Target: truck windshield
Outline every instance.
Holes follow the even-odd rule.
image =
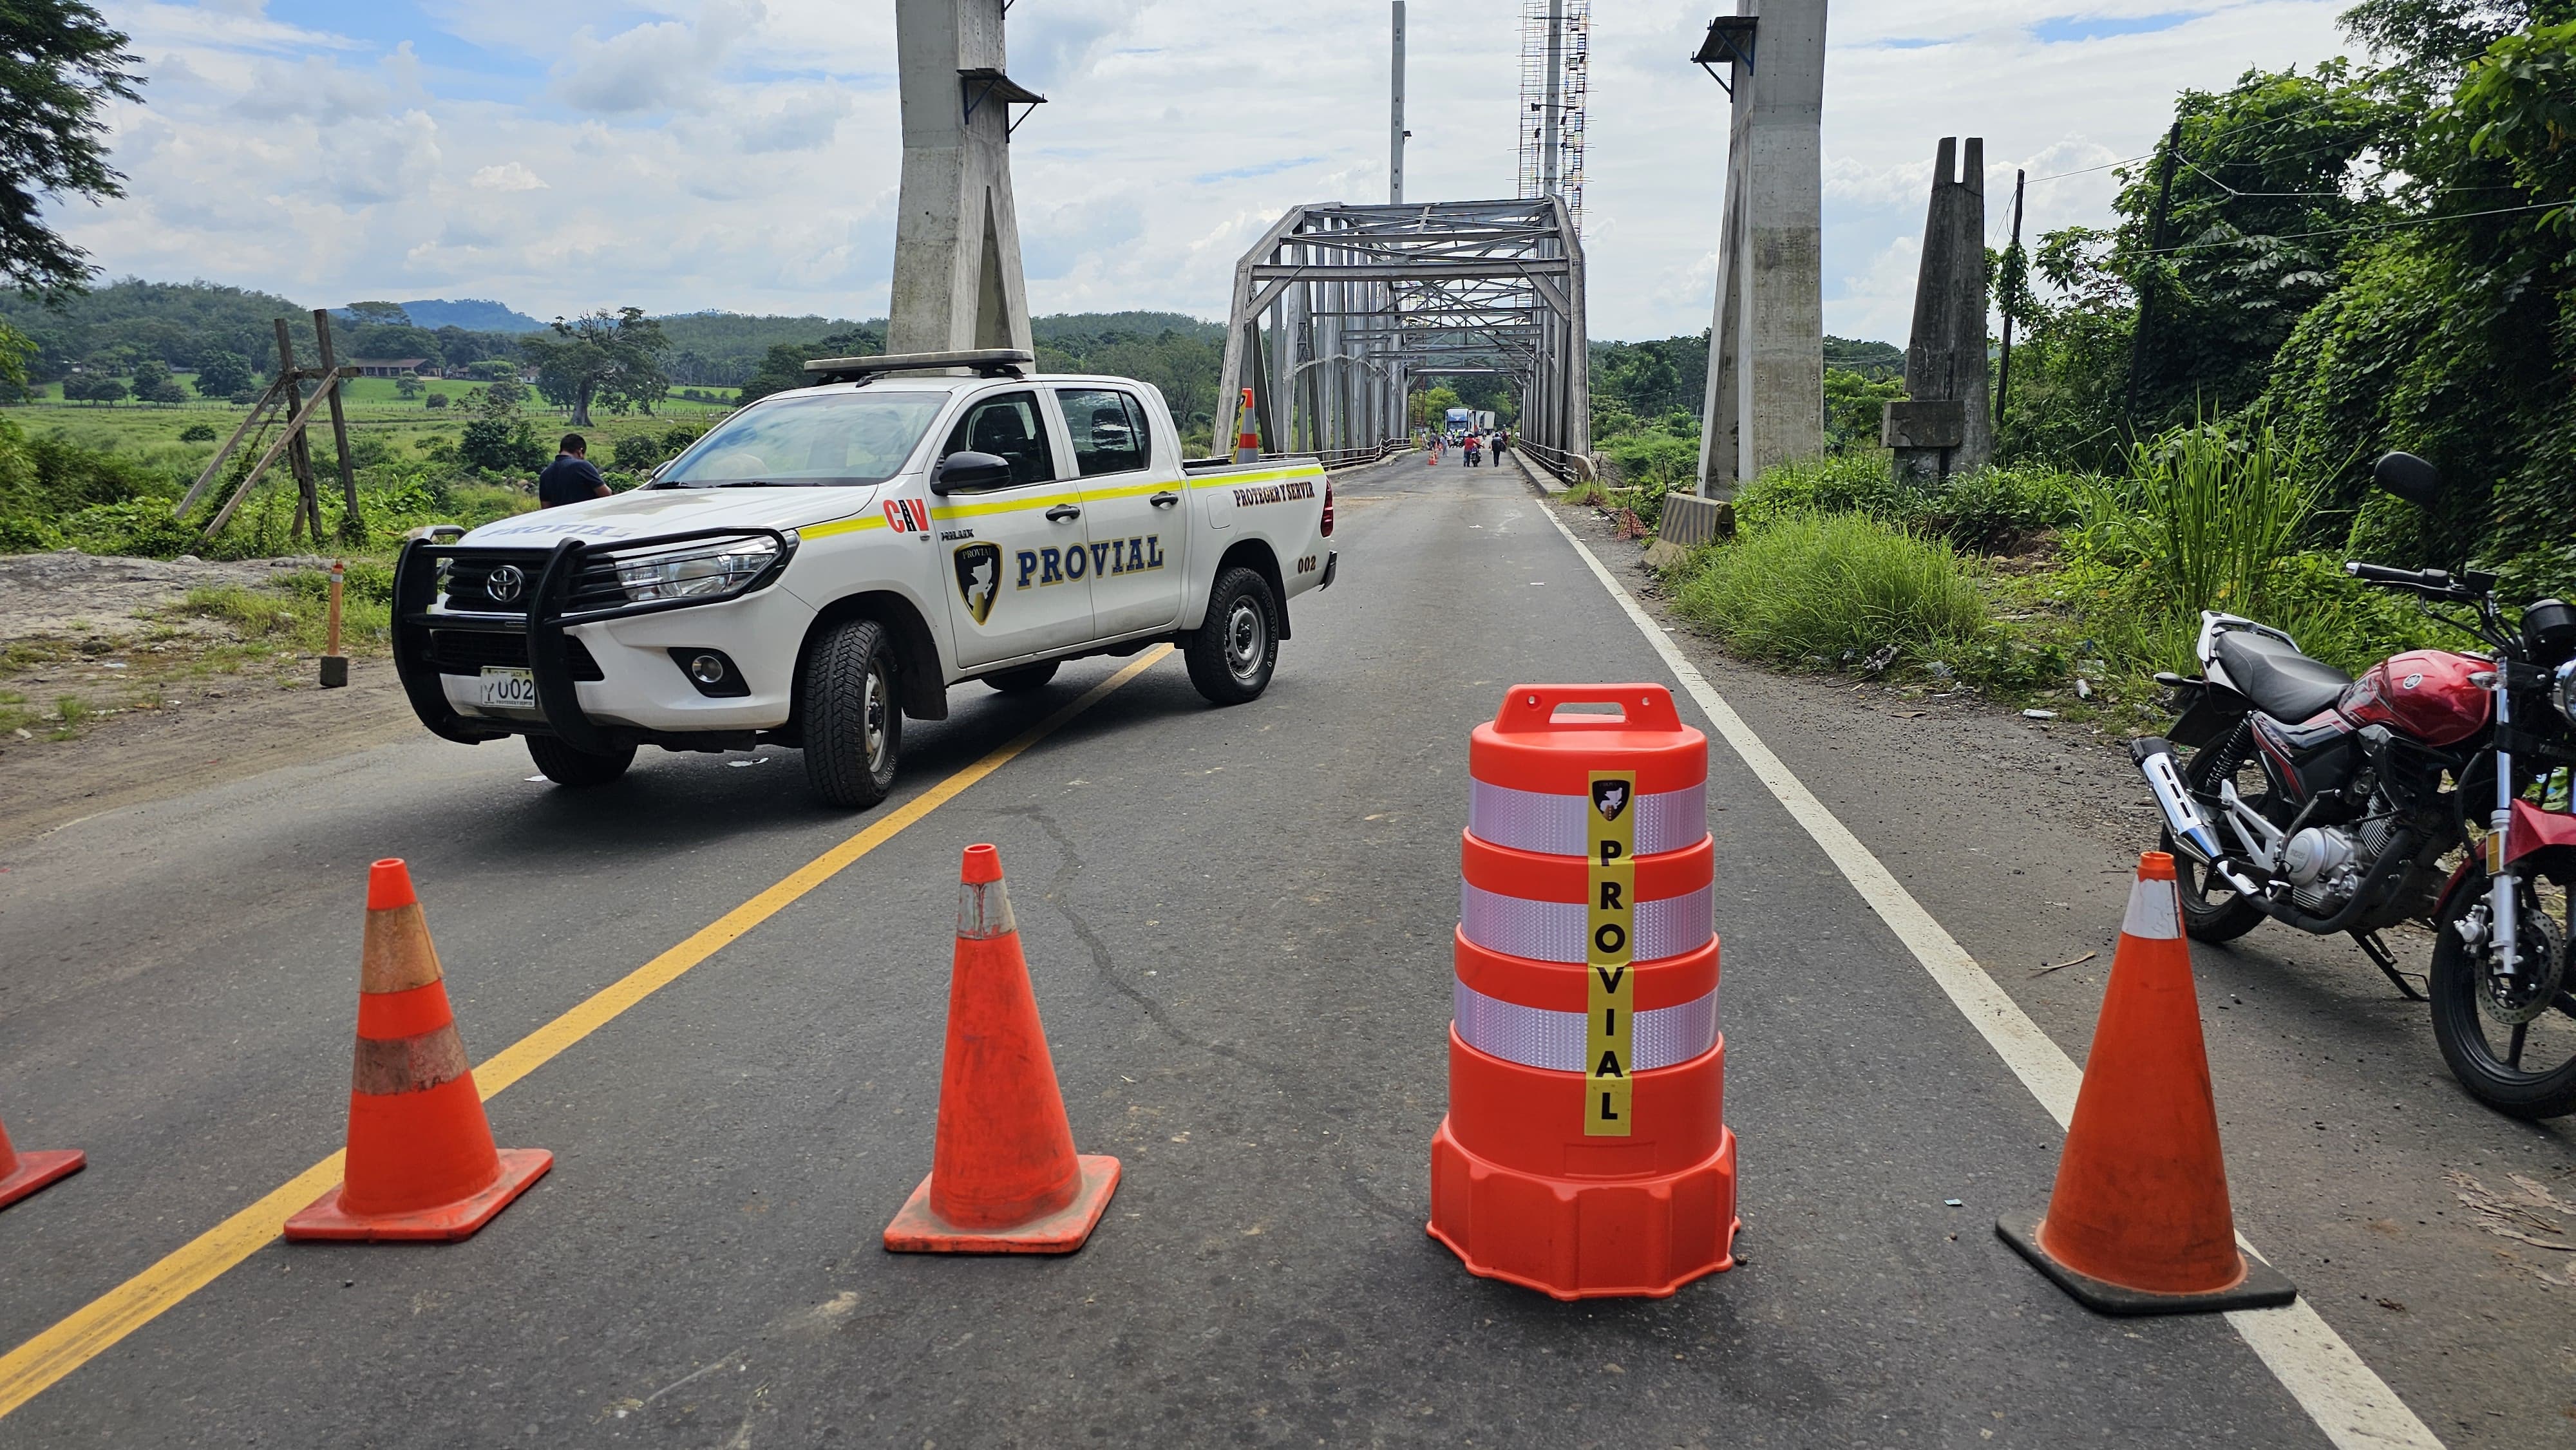
[[[878,484],[899,471],[948,399],[947,392],[863,390],[775,400],[754,406],[719,424],[665,469],[655,487],[858,486]]]

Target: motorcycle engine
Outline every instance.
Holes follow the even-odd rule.
[[[2312,827],[2300,830],[2282,846],[2280,870],[2293,886],[2292,903],[2312,915],[2333,915],[2350,900],[2370,866],[2375,863],[2397,832],[2392,817],[2380,814],[2363,818],[2352,827]]]

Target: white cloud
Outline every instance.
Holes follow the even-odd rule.
[[[501,192],[522,192],[548,188],[547,182],[520,162],[511,161],[482,167],[473,174],[470,184],[478,190]]]
[[[111,273],[213,278],[326,304],[363,296],[496,295],[537,316],[613,304],[874,316],[884,309],[900,161],[891,4],[868,0],[369,0],[370,6],[422,16],[409,44],[357,39],[272,20],[259,0],[187,5],[117,0],[107,8],[144,54],[148,105],[117,107],[116,163],[130,174],[126,200],[54,213]],[[1383,0],[1312,0],[1266,10],[1216,11],[1192,0],[1048,0],[1011,9],[1011,74],[1048,95],[1012,143],[1032,306],[1041,311],[1154,308],[1221,316],[1235,256],[1293,202],[1385,197],[1387,10]],[[2331,18],[2348,0],[2222,0],[2199,19],[2150,33],[2044,45],[2028,0],[1834,0],[1825,125],[1827,322],[1833,332],[1903,341],[1932,147],[1942,134],[1986,137],[1989,207],[1998,228],[2016,165],[2034,176],[2028,232],[2104,220],[2117,179],[2099,164],[2148,151],[2182,87],[2222,88],[2246,67],[2307,64],[2341,49]],[[1725,168],[1726,97],[1687,57],[1713,12],[1708,0],[1620,0],[1595,9],[1586,199],[1590,312],[1596,337],[1666,336],[1707,326]],[[1518,6],[1413,5],[1407,194],[1414,199],[1509,196],[1515,188]],[[2090,0],[2063,13],[2132,18],[2174,11],[2173,0]]]

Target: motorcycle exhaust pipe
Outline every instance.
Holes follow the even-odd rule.
[[[2215,834],[2181,780],[2168,741],[2159,737],[2140,737],[2128,743],[2133,762],[2140,768],[2177,844],[2204,867],[2221,874],[2237,891],[2258,899],[2265,893],[2221,861],[2224,852]]]

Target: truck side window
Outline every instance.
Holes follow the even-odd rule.
[[[1034,392],[1023,391],[997,395],[974,404],[956,426],[940,453],[942,458],[960,451],[976,451],[1001,457],[1012,465],[1011,487],[1050,481],[1058,477]]]
[[[1142,409],[1133,398],[1123,392],[1097,389],[1059,389],[1057,395],[1071,437],[1079,474],[1084,477],[1142,470],[1149,466],[1150,436],[1145,427]]]

